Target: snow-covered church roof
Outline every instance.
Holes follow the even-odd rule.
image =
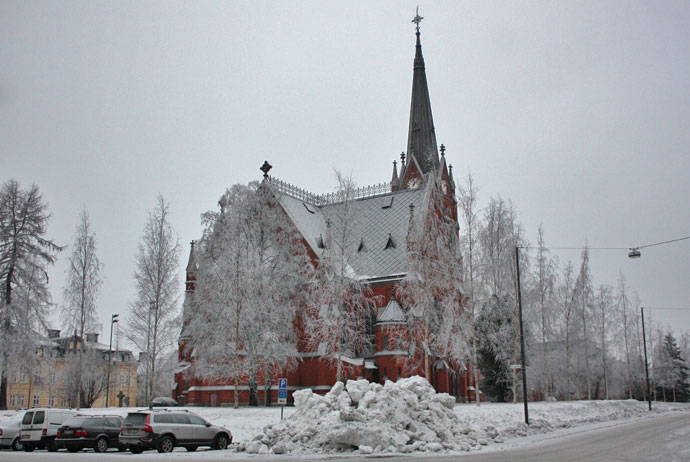
[[[346,248],[347,263],[357,279],[370,279],[401,275],[407,272],[406,241],[410,217],[410,205],[413,204],[417,211],[422,203],[424,191],[420,189],[410,189],[355,199],[347,203],[350,208],[348,212],[350,229],[349,238],[350,243]],[[271,179],[270,184],[284,210],[315,254],[319,257],[323,254],[329,230],[327,222],[336,223],[343,217],[345,204],[341,202],[316,205],[309,200],[310,195],[288,194],[284,188],[275,187],[275,180]]]
[[[377,318],[377,323],[404,323],[406,320],[405,314],[397,301],[393,296],[387,305],[381,310],[380,309]]]

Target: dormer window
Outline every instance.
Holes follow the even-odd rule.
[[[325,249],[326,248],[322,235],[320,235],[317,242],[317,247],[321,249]]]
[[[363,238],[362,238],[358,247],[357,251],[360,252],[365,252],[367,251]]]
[[[396,246],[392,238],[392,236],[390,232],[389,235],[386,245],[385,244],[384,250],[391,248],[396,248]]]

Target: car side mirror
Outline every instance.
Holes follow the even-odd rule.
[[[205,423],[206,427],[210,427],[211,425],[211,423],[209,422],[207,422]]]

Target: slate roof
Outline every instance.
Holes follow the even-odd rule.
[[[404,312],[395,298],[391,298],[389,302],[383,309],[379,311],[377,318],[377,323],[404,323],[406,319]]]
[[[400,191],[372,197],[357,199],[349,202],[352,230],[351,241],[346,250],[347,262],[358,279],[369,279],[404,274],[407,270],[406,243],[410,214],[410,204],[414,204],[416,210],[420,210],[424,193],[422,189]],[[327,219],[336,224],[343,217],[344,203],[339,203],[317,206],[283,193],[276,191],[280,204],[317,256],[322,255],[324,249],[319,247],[319,240],[327,241]]]

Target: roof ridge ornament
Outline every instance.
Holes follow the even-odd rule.
[[[419,34],[420,34],[420,24],[421,22],[424,18],[419,15],[419,4],[416,9],[416,15],[411,22],[416,24],[416,33]]]

